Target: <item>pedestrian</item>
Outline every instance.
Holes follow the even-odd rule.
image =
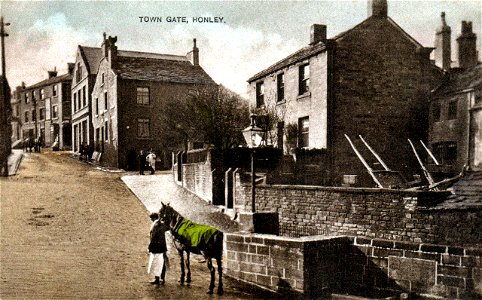
[[[152,284],[164,284],[165,280],[165,276],[167,269],[168,260],[167,255],[167,249],[165,236],[165,232],[169,230],[168,226],[161,220],[159,218],[159,214],[153,211],[150,215],[152,223],[150,231],[150,242],[148,248],[149,253],[148,274],[155,277],[155,280],[150,282]]]
[[[144,170],[146,166],[146,157],[143,150],[140,150],[139,157],[138,155],[139,165],[139,173],[140,175],[144,175]]]
[[[147,160],[148,165],[150,170],[150,173],[151,175],[155,173],[156,156],[152,150],[152,148],[146,158]]]

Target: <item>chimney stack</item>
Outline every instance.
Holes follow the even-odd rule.
[[[57,76],[57,73],[56,68],[55,66],[53,71],[48,71],[48,78],[50,79]]]
[[[370,16],[381,18],[387,18],[388,14],[388,7],[387,0],[369,0],[368,3],[368,17],[372,17]]]
[[[75,63],[67,63],[67,69],[69,74],[73,74],[74,69],[75,67]]]
[[[320,42],[326,43],[327,35],[327,27],[326,25],[318,24],[312,24],[310,30],[310,45],[313,45]]]
[[[186,56],[191,63],[195,66],[199,66],[199,50],[196,45],[196,40],[194,37],[193,42],[193,50],[189,52],[188,52]]]
[[[472,22],[462,21],[462,28],[461,33],[457,39],[458,47],[458,57],[459,67],[466,69],[476,65],[478,60],[476,46],[476,34],[472,30]]]
[[[439,67],[445,70],[449,70],[451,66],[451,27],[446,24],[445,16],[445,12],[442,12],[441,15],[442,25],[436,30],[435,39],[435,53],[434,51],[435,64]]]

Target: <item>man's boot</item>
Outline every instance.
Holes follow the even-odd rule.
[[[155,276],[155,280],[150,282],[151,284],[155,284],[159,285],[160,284],[160,280],[159,276]]]

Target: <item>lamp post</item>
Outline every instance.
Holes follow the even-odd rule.
[[[250,117],[251,119],[251,124],[246,128],[242,132],[248,146],[251,150],[251,200],[252,212],[255,213],[255,150],[261,143],[263,135],[263,130],[256,126],[256,115],[252,113]]]

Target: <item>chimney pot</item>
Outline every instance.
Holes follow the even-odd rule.
[[[191,63],[195,66],[199,66],[199,50],[197,47],[196,43],[196,39],[194,37],[193,42],[193,47],[192,51],[188,52],[186,56]]]

